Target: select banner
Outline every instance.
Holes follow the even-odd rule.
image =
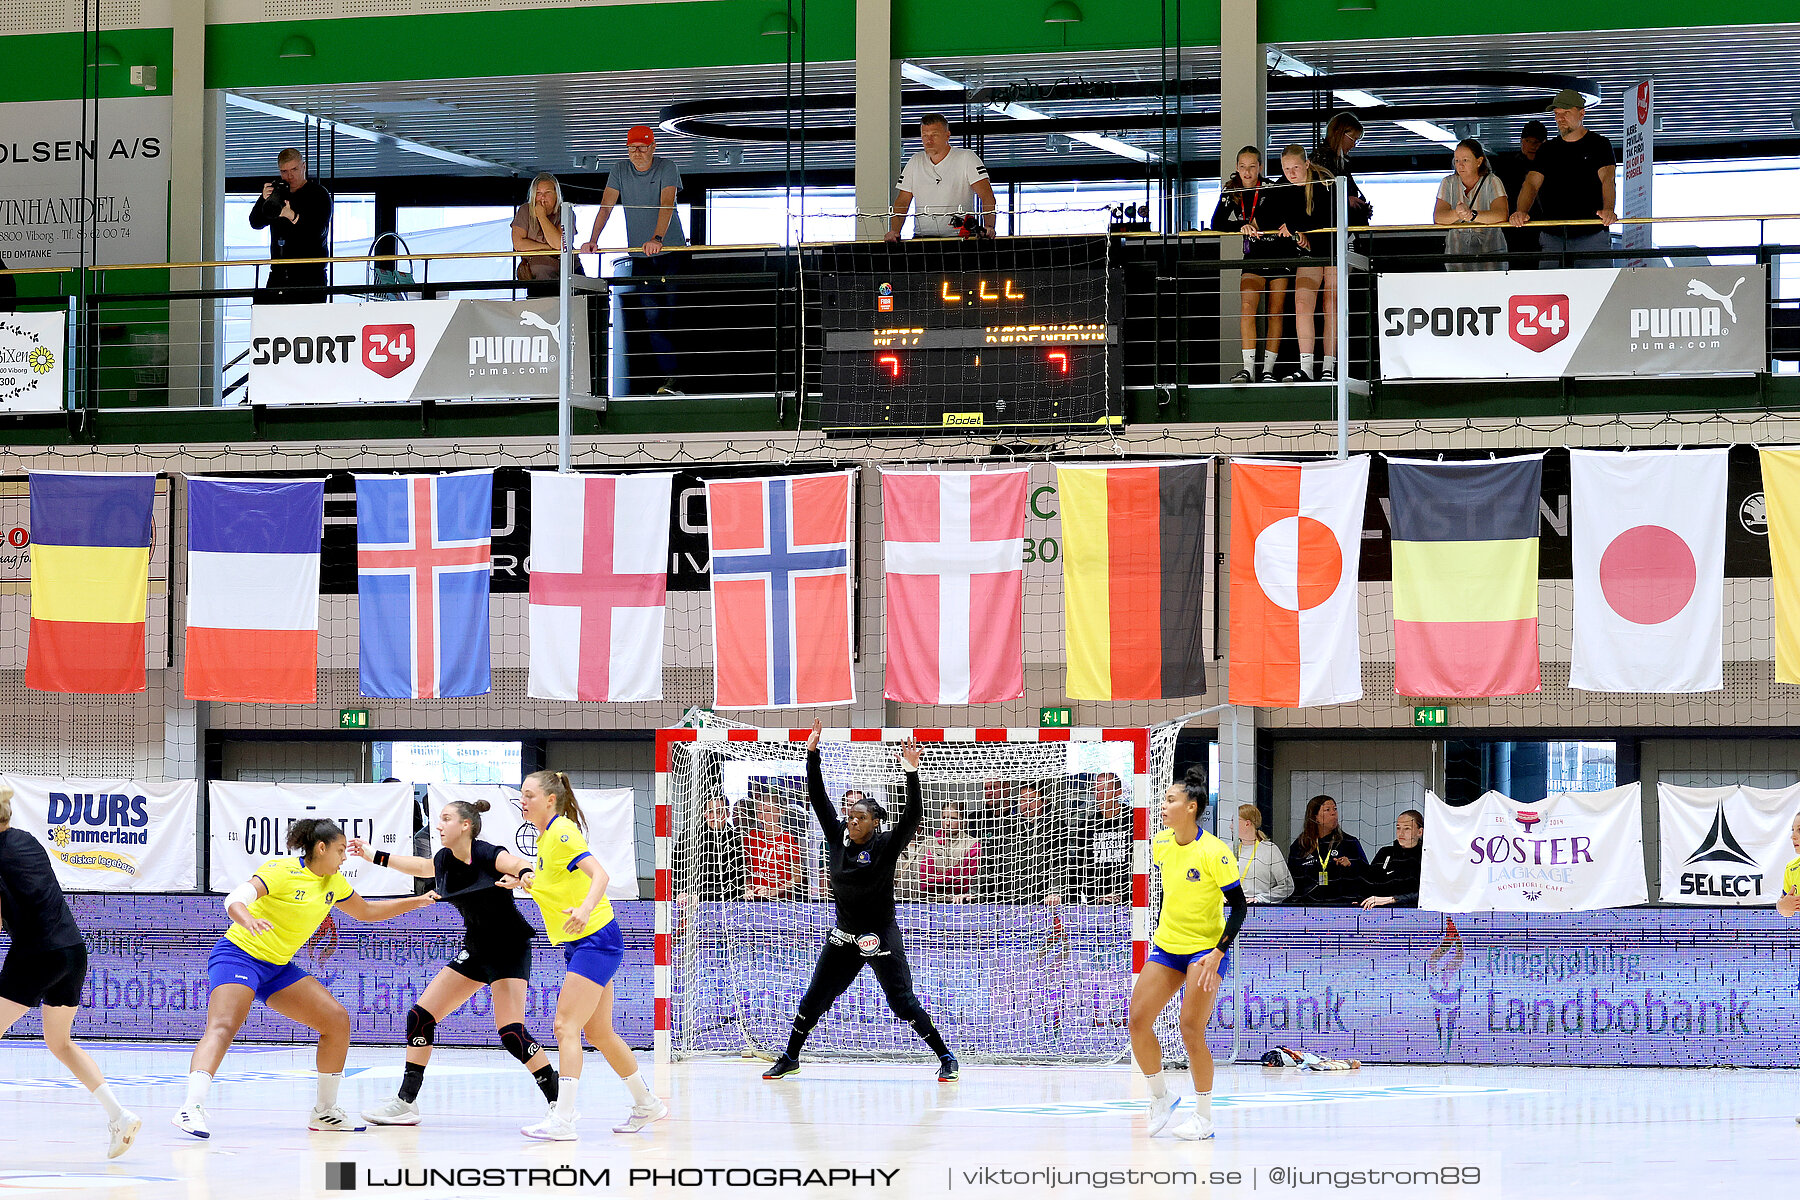
[[[317,784],[229,781],[213,781],[208,784],[210,847],[208,890],[222,894],[238,886],[268,859],[291,854],[286,843],[289,828],[300,819],[327,818],[336,822],[349,838],[360,838],[372,849],[404,854],[412,852],[414,790],[410,783]],[[365,897],[407,896],[414,893],[412,878],[351,856],[339,871]]]
[[[1560,793],[1526,806],[1491,790],[1471,804],[1452,806],[1432,792],[1426,792],[1426,827],[1430,832],[1422,862],[1420,908],[1443,912],[1573,912],[1630,906],[1647,902],[1639,783],[1593,793]]]
[[[249,385],[253,402],[274,405],[493,398],[556,398],[562,357],[556,298],[523,301],[464,299],[253,306]],[[585,304],[575,304],[571,313],[571,339],[576,349],[572,393],[582,395],[591,393]]]
[[[0,413],[60,411],[64,406],[66,312],[0,313]]]
[[[576,788],[575,797],[587,822],[585,834],[590,849],[608,875],[606,897],[610,900],[639,899],[639,891],[635,844],[635,796],[632,788]],[[472,804],[485,799],[493,807],[482,815],[481,840],[497,845],[535,864],[537,828],[524,818],[519,787],[495,784],[432,783],[429,788],[430,820],[433,855],[442,845],[437,832],[437,817],[446,803],[460,801]]]
[[[38,839],[47,851],[60,886],[66,891],[115,892],[175,892],[196,890],[197,862],[195,828],[197,784],[193,781],[141,781],[50,778],[7,774],[0,777],[13,791],[13,826]]]
[[[1720,267],[1381,274],[1377,283],[1382,379],[1555,378],[1577,376],[1695,375],[1766,370],[1767,271],[1764,267]]]
[[[1683,787],[1658,783],[1662,903],[1768,908],[1781,894],[1784,868],[1794,855],[1789,831],[1800,806],[1800,784],[1773,790],[1740,785],[1725,787]]]

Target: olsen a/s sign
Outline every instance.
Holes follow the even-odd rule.
[[[1377,313],[1382,380],[1594,377],[1648,375],[1708,375],[1765,371],[1767,280],[1765,267],[1651,268],[1629,269],[1382,274],[1378,281]]]

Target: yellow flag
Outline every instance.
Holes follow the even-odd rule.
[[[1800,450],[1764,450],[1760,454],[1772,569],[1776,643],[1775,672],[1778,683],[1800,684]]]

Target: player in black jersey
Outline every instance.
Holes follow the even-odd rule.
[[[823,831],[836,920],[798,1008],[787,1049],[764,1074],[764,1079],[777,1079],[797,1072],[799,1056],[810,1030],[854,980],[866,962],[874,972],[892,1011],[913,1028],[940,1058],[939,1081],[957,1080],[960,1066],[914,992],[911,973],[895,913],[895,871],[900,856],[916,833],[923,815],[919,774],[921,751],[917,741],[908,741],[898,756],[904,771],[905,804],[892,831],[879,830],[888,813],[878,801],[866,797],[853,802],[840,822],[825,789],[818,745],[822,726],[816,719],[807,742],[807,795]]]
[[[482,813],[490,809],[489,801],[449,801],[439,814],[437,828],[442,847],[432,859],[372,851],[357,838],[348,842],[349,853],[417,878],[433,878],[438,898],[455,906],[466,921],[464,950],[440,971],[408,1014],[406,1065],[397,1097],[363,1115],[373,1125],[418,1125],[421,1119],[417,1101],[437,1024],[458,1010],[484,986],[491,990],[495,1021],[503,1047],[529,1069],[548,1102],[553,1105],[558,1095],[558,1074],[523,1022],[535,930],[519,912],[511,891],[499,885],[502,876],[517,876],[531,865],[511,852],[479,839]]]
[[[0,972],[0,1038],[31,1008],[40,1007],[45,1043],[52,1053],[99,1101],[109,1116],[109,1158],[117,1158],[129,1148],[142,1125],[139,1117],[119,1104],[96,1062],[70,1035],[86,976],[88,951],[57,880],[47,852],[31,833],[11,828],[13,790],[0,783],[0,924],[12,939]]]

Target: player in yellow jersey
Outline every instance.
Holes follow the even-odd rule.
[[[1800,856],[1788,863],[1784,871],[1782,891],[1776,905],[1778,914],[1790,918],[1800,912]],[[1790,834],[1793,848],[1800,855],[1800,815],[1797,815],[1791,827]],[[1800,1123],[1800,1115],[1795,1120]]]
[[[544,1140],[573,1140],[578,1136],[576,1098],[582,1067],[583,1032],[627,1086],[634,1102],[630,1113],[613,1131],[632,1134],[669,1115],[668,1107],[650,1091],[630,1048],[613,1027],[614,977],[624,957],[623,937],[605,893],[609,877],[586,844],[583,818],[567,775],[558,771],[538,771],[527,777],[520,790],[523,814],[537,829],[537,864],[501,884],[528,891],[541,910],[550,942],[563,948],[567,968],[554,1018],[560,1071],[557,1098],[546,1118],[521,1130],[526,1136]]]
[[[345,1007],[317,980],[291,962],[337,908],[358,920],[371,922],[395,918],[435,902],[436,894],[372,902],[358,895],[339,872],[348,851],[343,829],[328,819],[304,819],[290,826],[286,846],[297,854],[269,859],[223,901],[233,924],[209,956],[208,974],[211,985],[205,1033],[192,1054],[185,1101],[172,1120],[176,1127],[198,1138],[210,1137],[204,1106],[205,1095],[230,1045],[256,1000],[318,1033],[317,1098],[307,1128],[321,1132],[359,1132],[367,1126],[350,1118],[336,1102],[352,1031]]]
[[[1161,913],[1144,966],[1133,989],[1128,1013],[1132,1053],[1151,1090],[1148,1133],[1159,1134],[1168,1124],[1179,1101],[1162,1076],[1162,1051],[1154,1027],[1161,1010],[1187,985],[1179,1016],[1179,1029],[1189,1055],[1197,1111],[1171,1132],[1184,1140],[1212,1138],[1211,1100],[1213,1061],[1204,1035],[1215,1005],[1224,958],[1248,911],[1235,854],[1224,842],[1198,826],[1209,799],[1204,771],[1192,767],[1182,780],[1168,786],[1161,803],[1162,825],[1151,844],[1152,865],[1161,871],[1162,895]]]

